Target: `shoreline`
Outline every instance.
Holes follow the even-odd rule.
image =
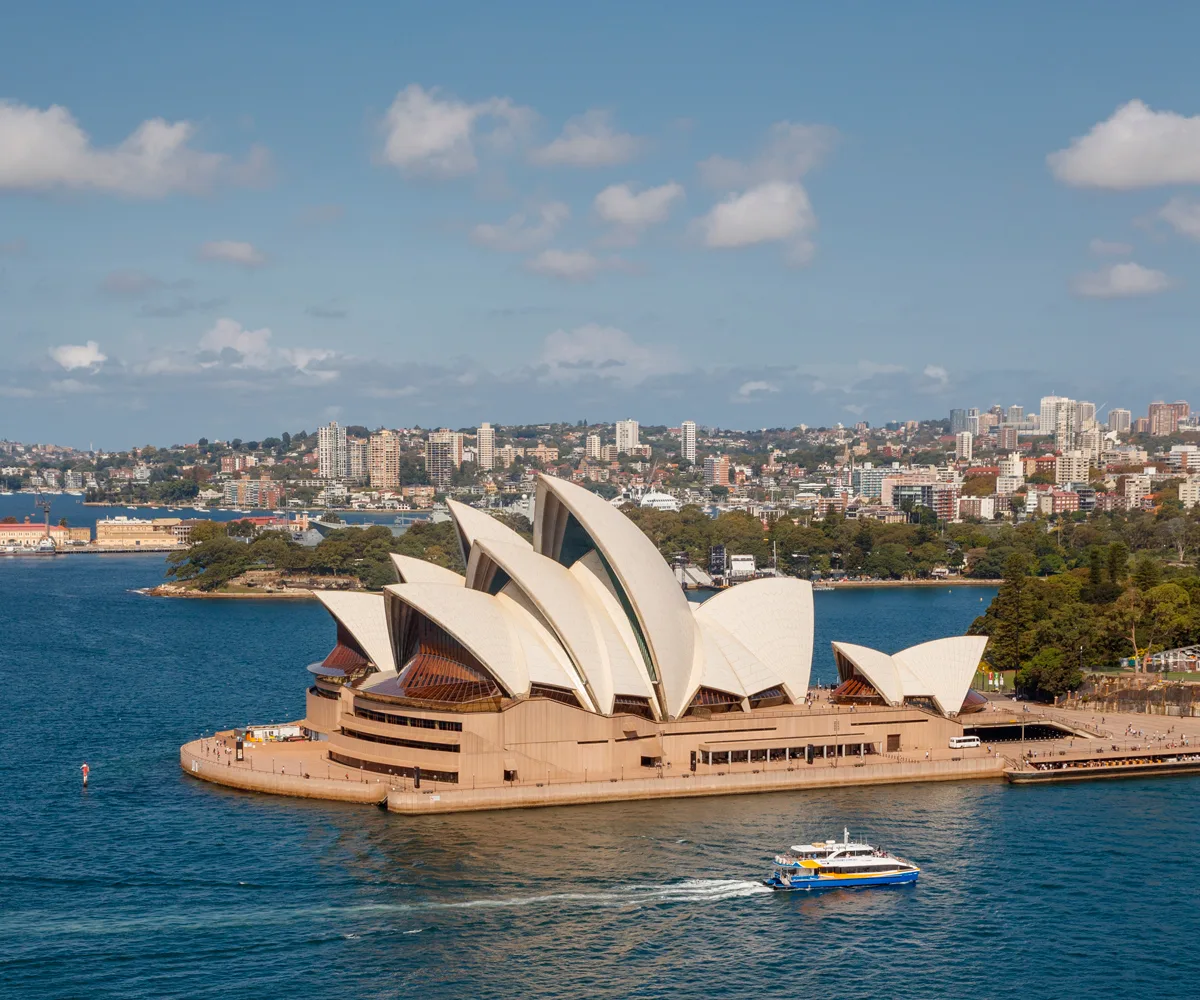
[[[272,592],[264,591],[259,593],[239,592],[204,591],[173,587],[169,585],[159,585],[151,588],[138,588],[135,592],[145,596],[170,598],[235,600],[239,599],[260,600],[278,599],[283,600],[315,600],[315,595],[312,589],[298,588]],[[376,592],[356,590],[343,592],[374,593]]]
[[[922,587],[944,587],[951,588],[955,586],[982,587],[999,587],[1004,581],[1000,579],[952,578],[939,580],[880,580],[858,581],[821,581],[822,586],[830,586],[833,590],[852,589]]]

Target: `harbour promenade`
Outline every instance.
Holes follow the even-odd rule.
[[[802,763],[766,762],[752,770],[699,772],[652,769],[644,776],[587,780],[529,780],[484,788],[470,788],[424,778],[418,790],[410,778],[360,771],[329,761],[325,753],[327,743],[310,741],[245,743],[242,761],[236,761],[234,733],[230,731],[186,744],[180,749],[180,766],[190,777],[246,791],[360,803],[386,804],[391,811],[407,814],[445,813],[667,798],[680,798],[863,785],[998,778],[1015,762],[986,749],[962,750],[937,749],[928,753],[882,754],[861,760],[851,757]]]

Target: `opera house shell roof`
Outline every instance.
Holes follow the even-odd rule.
[[[883,703],[892,706],[915,705],[948,717],[979,710],[983,707],[984,699],[969,689],[988,641],[987,636],[959,636],[935,640],[911,647],[891,655],[867,647],[838,642],[832,644],[841,684],[833,693],[834,700],[845,702]]]
[[[605,716],[631,714],[654,720],[677,719],[701,707],[711,713],[804,701],[809,687],[813,633],[813,596],[808,581],[772,577],[740,584],[698,605],[689,602],[653,542],[622,512],[597,495],[571,482],[544,476],[538,480],[532,543],[482,511],[448,500],[462,550],[465,576],[411,557],[392,555],[400,580],[381,595],[324,593],[318,595],[338,623],[338,645],[318,670],[353,679],[362,689],[458,710],[499,708],[507,699],[550,698]]]

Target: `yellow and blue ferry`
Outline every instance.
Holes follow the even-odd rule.
[[[763,882],[772,889],[789,891],[899,884],[916,882],[921,869],[913,863],[865,843],[852,842],[846,829],[842,842],[829,840],[791,846],[789,853],[775,856],[772,875]]]

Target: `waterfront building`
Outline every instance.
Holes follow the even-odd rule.
[[[697,457],[697,444],[696,437],[697,427],[695,422],[691,420],[684,420],[681,425],[681,442],[680,455],[683,460],[694,465]]]
[[[476,458],[478,466],[481,471],[491,471],[495,466],[495,430],[490,424],[485,422],[478,427],[476,437]]]
[[[348,473],[347,436],[346,429],[335,422],[330,423],[318,429],[318,474],[322,479],[333,480],[346,478]]]
[[[896,707],[906,705],[944,716],[975,713],[986,708],[986,699],[969,689],[970,681],[979,665],[988,640],[985,636],[964,636],[935,640],[911,647],[891,655],[864,646],[834,641],[832,647],[841,683],[830,696],[836,703],[862,705],[883,704]],[[888,745],[887,753],[900,749]]]
[[[393,430],[383,429],[371,435],[369,443],[369,482],[372,489],[387,490],[395,490],[400,488],[400,436]]]
[[[181,546],[178,530],[183,520],[179,518],[166,518],[144,519],[120,516],[97,520],[95,527],[95,546],[101,549],[124,550],[153,549],[169,549]]]
[[[249,507],[275,508],[283,502],[283,487],[267,478],[253,479],[244,477],[229,481],[223,485],[222,498],[226,505],[238,508]]]
[[[0,548],[21,551],[34,551],[48,538],[57,549],[69,544],[87,544],[91,539],[91,533],[89,528],[70,528],[55,524],[46,525],[27,519],[23,522],[0,523]]]
[[[617,421],[615,426],[616,440],[616,448],[618,453],[631,454],[640,443],[639,434],[639,424],[637,420],[628,419]]]
[[[1114,432],[1120,434],[1128,434],[1131,428],[1132,419],[1132,415],[1130,410],[1122,408],[1113,408],[1109,410],[1107,421],[1107,428],[1110,432]]]
[[[751,772],[765,762],[801,760],[807,755],[859,757],[940,745],[963,730],[956,716],[971,709],[969,689],[987,638],[962,636],[905,650],[887,667],[880,652],[866,659],[852,656],[860,706],[839,732],[828,711],[808,707],[813,634],[813,591],[808,581],[774,576],[739,584],[698,605],[690,606],[656,547],[622,512],[591,492],[564,480],[541,475],[537,482],[532,543],[483,512],[448,500],[466,570],[465,576],[401,554],[392,556],[400,580],[381,595],[321,591],[317,595],[336,622],[336,644],[323,662],[312,665],[304,727],[335,766],[400,777],[475,788],[532,787],[536,783],[621,781],[671,768],[698,774]]]

